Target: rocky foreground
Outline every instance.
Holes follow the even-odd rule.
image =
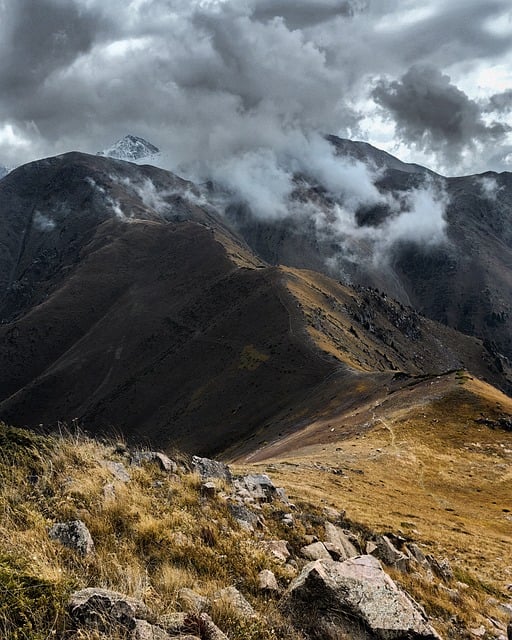
[[[478,627],[465,627],[464,612],[469,585],[457,580],[448,561],[425,552],[420,545],[395,534],[376,534],[349,522],[345,513],[292,501],[266,474],[233,475],[226,465],[206,458],[173,456],[151,451],[131,450],[122,445],[105,445],[87,439],[45,438],[2,426],[0,440],[3,450],[0,531],[4,541],[0,559],[0,589],[5,596],[0,606],[0,629],[4,638],[45,638],[159,640],[181,638],[209,640],[258,638],[391,640],[450,637],[485,637],[507,640],[506,622],[511,604],[488,600],[479,613],[486,622]],[[410,573],[421,574],[427,583],[460,606],[461,615],[445,619],[441,608],[430,620],[423,608],[396,583]],[[501,606],[501,618],[493,613]]]

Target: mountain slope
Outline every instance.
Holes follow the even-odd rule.
[[[370,145],[329,136],[338,157],[367,165],[382,200],[380,204],[358,206],[353,220],[347,221],[345,213],[339,217],[349,199],[330,193],[314,179],[303,174],[298,178],[292,203],[308,212],[306,217],[294,215],[272,220],[254,216],[247,205],[231,205],[227,210],[228,219],[256,253],[268,262],[319,271],[353,284],[375,287],[437,321],[484,340],[491,351],[512,357],[512,174],[507,173],[451,178],[445,178],[416,165],[406,164]],[[405,221],[405,232],[398,225],[392,226],[397,214],[388,205],[390,198],[406,207],[425,206],[422,219]],[[428,215],[439,216],[442,206],[442,217],[432,224],[432,234],[420,230]],[[419,193],[426,194],[435,202],[420,205],[410,199]],[[391,239],[393,229],[397,234],[396,240]]]
[[[367,289],[351,289],[319,275],[268,266],[249,251],[212,207],[199,200],[193,185],[165,171],[109,159],[73,153],[18,168],[0,184],[2,291],[0,338],[0,417],[15,424],[54,424],[58,421],[84,420],[90,429],[120,428],[134,440],[149,440],[165,446],[175,442],[200,454],[235,447],[247,450],[259,447],[262,441],[312,420],[317,415],[359,402],[362,380],[370,396],[391,383],[400,371],[407,376],[465,368],[505,389],[511,388],[508,364],[487,352],[481,343],[440,326]]]

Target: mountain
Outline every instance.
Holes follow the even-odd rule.
[[[480,341],[428,319],[374,288],[347,286],[317,272],[272,265],[253,252],[219,212],[205,202],[193,184],[163,170],[104,157],[73,153],[19,167],[0,183],[0,391],[0,417],[11,423],[34,426],[78,419],[96,432],[119,428],[135,441],[149,440],[165,447],[174,443],[196,453],[254,450],[264,442],[333,412],[354,410],[362,401],[377,401],[382,393],[407,393],[408,382],[416,376],[436,376],[451,370],[466,369],[509,393],[512,381],[509,363]]]
[[[432,319],[483,340],[490,351],[512,358],[512,174],[490,172],[473,176],[445,178],[417,165],[406,164],[367,144],[328,136],[338,156],[364,163],[372,171],[382,203],[359,206],[353,220],[339,222],[339,207],[344,208],[343,198],[336,198],[310,176],[300,174],[293,197],[299,205],[312,208],[321,214],[308,218],[293,216],[263,219],[252,214],[249,204],[231,204],[225,213],[233,226],[255,253],[271,264],[282,264],[319,271],[350,284],[375,287]],[[404,217],[403,228],[396,211],[387,206],[390,200],[400,203],[402,210],[425,207],[423,220]],[[438,222],[431,232],[421,228],[430,210],[437,209]]]
[[[5,167],[1,165],[0,166],[0,179],[1,179],[6,175],[8,174],[9,170]]]
[[[131,135],[126,135],[113,144],[110,148],[104,150],[98,153],[98,155],[129,161],[133,161],[154,156],[160,152],[158,148],[142,138]]]

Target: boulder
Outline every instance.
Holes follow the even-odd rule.
[[[283,610],[289,614],[297,627],[306,630],[311,637],[326,640],[336,640],[343,637],[349,637],[353,640],[439,640],[439,636],[429,624],[425,612],[405,592],[401,591],[383,570],[378,560],[372,556],[360,556],[340,563],[332,560],[317,560],[306,565],[300,574],[290,585],[282,601]]]
[[[141,601],[110,590],[95,588],[86,588],[72,594],[68,604],[70,616],[76,626],[96,629],[102,631],[109,631],[119,627],[130,630],[136,629],[136,619],[145,620],[149,617],[149,612],[146,606]]]
[[[221,462],[206,458],[195,456],[192,457],[192,471],[200,475],[201,479],[207,481],[213,479],[221,479],[231,484],[232,482],[232,475],[228,466]]]
[[[262,546],[277,560],[285,564],[290,556],[290,553],[287,547],[287,541],[283,540],[268,540],[262,542]]]
[[[231,586],[220,590],[213,595],[212,602],[213,604],[217,604],[221,603],[228,606],[231,609],[236,612],[237,615],[242,618],[251,618],[256,617],[256,613],[252,606],[245,598],[235,587]]]
[[[300,552],[303,557],[310,560],[318,560],[324,558],[330,559],[331,557],[328,551],[322,542],[315,542],[301,548]]]
[[[109,460],[102,461],[102,466],[108,470],[116,479],[124,483],[130,482],[131,477],[123,463]]]
[[[49,536],[52,540],[56,540],[65,546],[74,550],[82,556],[86,556],[94,551],[94,543],[90,533],[83,521],[79,520],[64,522],[53,525],[49,531]]]
[[[238,480],[236,484],[237,488],[242,491],[246,490],[255,501],[262,503],[267,503],[271,502],[278,497],[282,500],[283,494],[278,492],[277,489],[269,477],[265,474],[254,474],[245,476]]]
[[[376,548],[371,554],[378,558],[385,564],[393,567],[403,572],[408,571],[409,565],[409,561],[408,557],[396,548],[388,537],[384,535],[377,537],[375,541]]]
[[[178,465],[166,455],[160,452],[148,451],[135,451],[131,457],[131,464],[135,466],[140,466],[144,463],[157,463],[161,470],[171,474],[177,473],[178,469]]]
[[[210,605],[209,599],[188,588],[183,588],[178,591],[177,598],[179,603],[184,611],[191,613],[201,613],[207,610]]]
[[[277,592],[280,590],[275,576],[273,572],[267,569],[263,569],[258,575],[258,587],[260,591],[267,592]]]
[[[202,496],[206,498],[211,499],[215,498],[217,492],[217,488],[213,481],[202,482],[200,491]]]
[[[330,550],[331,552],[339,557],[334,559],[344,560],[358,555],[358,551],[354,545],[349,539],[342,529],[327,521],[325,524],[325,542],[332,546]]]
[[[131,633],[130,640],[171,640],[171,636],[161,628],[146,621],[137,619]]]

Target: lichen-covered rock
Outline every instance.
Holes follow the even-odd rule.
[[[64,522],[53,525],[49,531],[50,538],[59,542],[63,545],[74,550],[82,556],[86,556],[94,551],[94,543],[90,533],[83,521],[79,520]]]
[[[429,624],[425,612],[405,592],[401,591],[383,570],[378,560],[372,556],[360,556],[341,562],[330,560],[318,560],[307,565],[300,574],[290,585],[282,601],[282,608],[289,613],[296,626],[305,630],[311,637],[326,640],[335,640],[346,636],[354,640],[438,640],[439,636]]]
[[[206,458],[195,456],[192,457],[192,470],[200,475],[202,480],[221,479],[231,484],[232,482],[232,475],[228,466],[221,462]]]
[[[96,588],[86,588],[72,594],[68,604],[70,616],[76,626],[107,631],[120,627],[132,631],[136,626],[136,619],[145,620],[150,617],[149,611],[143,602],[114,591]]]

